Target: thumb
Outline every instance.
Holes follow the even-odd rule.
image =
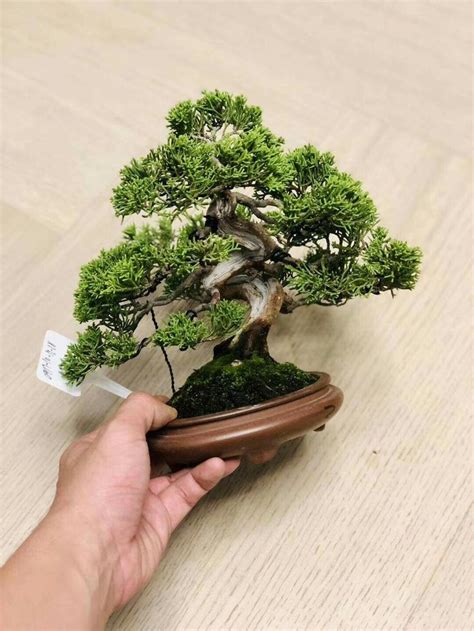
[[[142,392],[135,392],[130,395],[120,407],[114,417],[110,422],[111,425],[123,428],[126,427],[132,436],[138,438],[143,438],[148,431],[160,428],[176,418],[177,410],[163,402],[162,397],[152,395]]]

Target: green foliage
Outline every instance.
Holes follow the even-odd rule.
[[[137,229],[133,224],[124,231],[124,241],[113,248],[101,251],[100,255],[81,268],[78,287],[75,293],[75,305],[74,316],[80,322],[96,320],[117,331],[133,330],[137,323],[135,315],[136,300],[151,290],[164,280],[167,291],[172,291],[193,271],[201,265],[211,265],[226,259],[237,247],[233,239],[212,234],[205,240],[193,241],[189,235],[189,227],[184,227],[174,239],[171,221],[166,217],[160,221],[158,228],[147,226]]]
[[[308,144],[294,150],[288,154],[287,158],[291,166],[291,176],[288,188],[293,194],[299,196],[307,192],[312,187],[323,185],[327,181],[328,177],[337,171],[335,164],[334,156],[330,152],[322,153],[314,146]]]
[[[103,332],[103,337],[105,353],[105,365],[112,367],[116,367],[136,356],[139,349],[139,342],[133,335],[122,333],[118,334],[108,331]]]
[[[125,300],[131,300],[143,294],[152,282],[152,272],[154,272],[154,283],[161,263],[160,234],[148,225],[138,231],[133,225],[125,231],[125,241],[108,250],[102,250],[98,257],[92,260],[81,268],[78,287],[75,293],[75,303],[74,316],[80,322],[99,320],[119,329],[126,325],[127,317],[126,308],[120,304]]]
[[[157,330],[151,340],[158,346],[177,346],[182,350],[186,350],[190,348],[195,348],[198,344],[206,339],[208,330],[204,322],[200,320],[193,320],[184,313],[174,313],[168,320],[165,326]]]
[[[133,161],[121,170],[121,182],[113,191],[112,203],[118,217],[133,214],[141,214],[148,216],[166,209],[178,212],[185,210],[209,195],[211,190],[218,185],[218,169],[213,160],[213,151],[211,146],[199,140],[184,136],[171,135],[167,143],[152,150],[143,158]]]
[[[326,153],[320,153],[311,144],[289,153],[288,158],[293,170],[292,179],[287,190],[283,196],[283,208],[271,215],[275,222],[274,233],[282,235],[289,246],[315,244],[319,240],[335,235],[348,246],[356,245],[375,224],[377,220],[377,214],[375,206],[359,181],[355,180],[348,174],[340,171],[335,167],[333,155]]]
[[[321,153],[313,146],[307,145],[288,154],[288,159],[294,171],[286,192],[282,196],[283,206],[271,214],[273,221],[272,232],[289,247],[305,245],[309,250],[302,265],[287,267],[285,278],[289,287],[296,291],[306,304],[340,305],[352,298],[386,290],[408,289],[413,287],[418,276],[422,252],[417,248],[411,248],[405,243],[389,239],[386,230],[375,227],[378,220],[377,211],[373,202],[360,183],[348,174],[338,170],[331,153]]]
[[[242,326],[248,311],[248,307],[240,302],[233,300],[221,300],[210,310],[208,327],[209,331],[209,337],[213,339],[222,337],[229,336]]]
[[[201,266],[214,265],[227,259],[233,251],[237,250],[237,244],[230,238],[212,234],[205,239],[195,241],[191,237],[191,233],[194,228],[194,224],[183,228],[178,234],[175,245],[163,252],[163,265],[167,272],[165,285],[167,292],[176,289],[190,274]]]
[[[332,304],[336,305],[345,302],[349,297],[353,297],[367,293],[366,288],[371,286],[371,278],[364,278],[363,273],[359,274],[360,270],[353,274],[349,273],[342,276],[336,271],[332,271],[324,266],[313,267],[306,265],[295,270],[293,275],[289,282],[289,286],[296,291],[299,295],[303,297],[306,304]]]
[[[419,277],[419,269],[422,257],[422,253],[420,247],[411,247],[405,242],[389,238],[387,230],[379,226],[372,232],[372,239],[363,255],[365,265],[371,272],[376,280],[374,284],[373,293],[378,293],[385,290],[400,289],[413,289]]]
[[[121,170],[121,183],[114,189],[112,203],[118,216],[140,213],[147,216],[167,209],[179,214],[196,205],[203,205],[215,191],[239,187],[255,186],[261,192],[283,191],[291,174],[291,168],[283,152],[283,139],[276,136],[261,124],[261,108],[248,105],[244,96],[235,97],[225,92],[204,92],[202,98],[195,102],[186,101],[175,106],[167,116],[171,132],[166,143],[152,150],[143,158],[133,161]]]
[[[216,91],[204,91],[202,97],[195,102],[189,100],[179,103],[171,109],[167,117],[169,127],[177,135],[196,135],[203,136],[207,134],[215,134],[225,126],[231,126],[237,132],[245,132],[261,126],[262,114],[260,107],[248,105],[247,100],[244,96],[233,96],[227,92]]]
[[[270,359],[254,355],[248,359],[240,360],[230,353],[214,360],[192,373],[183,386],[174,394],[169,403],[177,409],[180,417],[192,417],[259,403],[272,398],[284,395],[314,383],[316,379],[313,375],[299,369],[291,363],[278,363]]]
[[[354,297],[414,287],[419,273],[421,251],[391,238],[385,229],[378,227],[377,208],[359,181],[338,169],[333,156],[309,144],[287,152],[283,140],[263,125],[261,108],[248,104],[246,98],[217,91],[203,92],[199,100],[179,102],[167,115],[169,134],[165,142],[123,168],[111,201],[118,217],[134,214],[153,217],[145,227],[127,226],[123,232],[123,240],[82,267],[75,296],[74,315],[78,321],[92,323],[69,350],[63,364],[63,373],[70,382],[80,382],[88,372],[101,365],[116,366],[137,354],[147,343],[189,349],[202,342],[239,334],[249,308],[237,300],[210,301],[217,293],[238,296],[239,292],[225,293],[225,287],[210,288],[203,280],[212,268],[242,249],[254,247],[255,257],[234,257],[245,264],[234,272],[233,283],[238,284],[238,274],[263,280],[272,277],[294,292],[294,304],[340,305]],[[190,303],[174,314],[151,336],[139,341],[133,336],[141,320],[173,300]],[[230,203],[232,190],[244,191],[256,205],[241,196],[233,216]],[[303,260],[292,258],[292,246],[303,246],[308,250]],[[187,314],[194,308],[199,316],[193,319]],[[224,218],[217,217],[221,208],[227,208]]]
[[[80,384],[89,372],[105,364],[109,366],[117,366],[135,356],[139,350],[138,340],[131,335],[123,333],[117,334],[110,331],[103,331],[96,325],[91,325],[78,335],[77,341],[69,347],[61,365],[61,372],[70,384]]]
[[[249,221],[253,219],[254,217],[250,209],[247,207],[241,204],[237,204],[235,211],[236,215],[245,220]]]
[[[328,250],[318,253],[310,252],[302,266],[291,269],[288,285],[302,297],[307,304],[317,304],[336,305],[345,303],[349,299],[371,293],[376,294],[386,290],[412,289],[417,281],[422,254],[420,248],[408,246],[405,242],[390,239],[385,229],[378,227],[372,231],[369,242],[362,244],[356,256],[344,252],[333,254]]]
[[[221,300],[208,311],[206,311],[203,319],[191,319],[186,313],[176,313],[171,315],[164,327],[157,330],[152,339],[157,346],[176,346],[183,350],[196,347],[200,342],[207,341],[230,335],[236,331],[243,323],[248,310],[246,306],[237,301],[231,300]]]

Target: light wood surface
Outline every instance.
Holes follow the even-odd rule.
[[[120,228],[108,200],[120,166],[165,139],[164,115],[175,102],[215,87],[245,94],[264,108],[266,123],[294,146],[308,141],[335,153],[341,166],[363,180],[378,205],[384,223],[396,235],[424,248],[423,275],[416,291],[352,302],[342,309],[309,308],[279,322],[270,340],[275,357],[329,372],[347,396],[343,408],[325,430],[285,449],[272,463],[259,467],[244,466],[205,500],[178,531],[158,573],[142,595],[111,619],[111,630],[230,629],[472,629],[470,506],[472,501],[470,419],[471,399],[470,294],[471,4],[452,2],[201,3],[117,2],[3,2],[2,333],[2,559],[6,558],[32,529],[52,501],[60,453],[74,437],[98,425],[118,404],[112,396],[89,388],[78,401],[35,380],[35,368],[43,334],[48,327],[72,336],[76,328],[71,313],[79,265],[119,238]],[[149,351],[116,373],[118,380],[132,389],[167,392],[167,374],[159,355]],[[207,348],[188,354],[172,353],[180,382],[210,354]]]

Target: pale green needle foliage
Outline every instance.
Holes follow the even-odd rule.
[[[139,342],[133,335],[125,333],[114,333],[110,331],[104,331],[95,324],[87,327],[84,332],[78,334],[77,341],[69,347],[66,355],[61,365],[63,376],[71,383],[81,383],[89,372],[103,365],[117,366],[138,354],[139,350]]]
[[[183,350],[196,347],[200,342],[207,341],[230,335],[236,331],[244,322],[248,307],[237,301],[222,300],[207,311],[202,319],[190,319],[186,313],[178,313],[171,315],[164,327],[157,330],[152,339],[157,346],[176,346]]]

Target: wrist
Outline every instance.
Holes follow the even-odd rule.
[[[6,628],[37,628],[60,629],[69,628],[94,629],[103,628],[118,599],[115,589],[114,574],[118,565],[113,543],[102,533],[91,527],[84,515],[76,514],[71,508],[58,510],[53,508],[30,536],[7,563],[3,570],[3,591],[10,606],[6,609],[11,611],[11,623],[7,620]],[[24,607],[25,598],[29,607]]]
[[[43,521],[41,525],[45,532],[51,547],[64,564],[66,558],[69,566],[81,580],[91,599],[100,604],[100,608],[106,610],[107,616],[111,614],[118,599],[119,595],[115,593],[115,584],[114,577],[119,567],[118,561],[119,557],[116,545],[109,533],[101,528],[99,523],[87,515],[71,506],[56,509],[54,505]]]

